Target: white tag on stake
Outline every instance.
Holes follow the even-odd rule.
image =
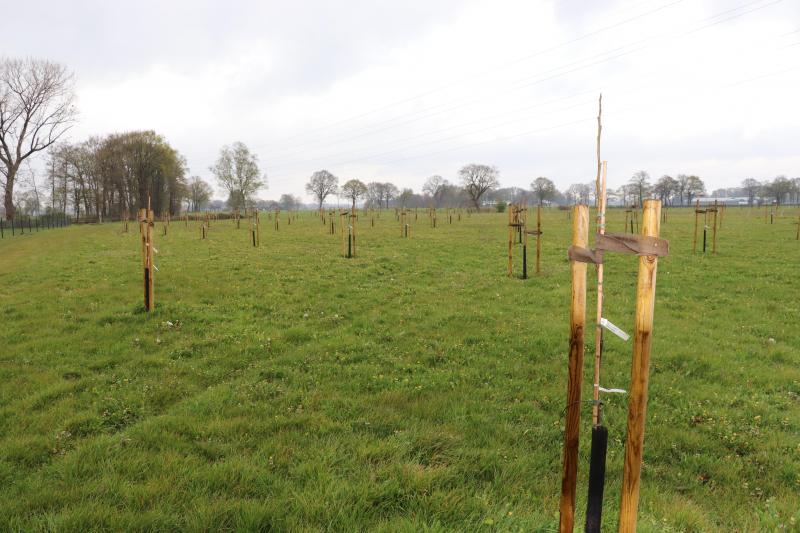
[[[622,389],[607,389],[603,387],[598,387],[600,392],[609,393],[626,394],[626,391]]]
[[[616,335],[625,341],[629,340],[630,336],[605,318],[601,318],[600,325]]]

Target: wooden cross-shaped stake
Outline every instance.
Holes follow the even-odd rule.
[[[512,277],[513,273],[513,255],[514,235],[517,234],[522,242],[522,235],[525,234],[527,239],[527,232],[526,228],[527,220],[527,207],[514,203],[508,205],[508,264],[507,273],[508,277]],[[523,270],[526,270],[526,259],[523,254]]]
[[[153,244],[153,235],[154,217],[153,212],[150,208],[150,202],[148,198],[148,207],[139,210],[139,218],[140,232],[142,236],[142,254],[144,278],[144,307],[147,312],[154,310],[154,272],[155,270],[153,260],[154,249]]]
[[[523,279],[527,279],[527,251],[528,235],[536,235],[536,263],[535,270],[538,275],[540,272],[541,238],[542,233],[541,226],[541,204],[537,208],[537,224],[535,230],[527,230],[527,212],[525,216],[525,234],[523,248]]]
[[[401,237],[406,238],[410,236],[410,226],[409,222],[410,218],[410,212],[404,208],[401,211],[400,215]]]

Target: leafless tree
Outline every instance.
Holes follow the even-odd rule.
[[[385,203],[385,207],[388,209],[391,200],[397,198],[400,193],[398,187],[391,183],[387,182],[383,184],[383,196]]]
[[[326,197],[336,192],[338,184],[338,178],[326,170],[321,170],[313,173],[305,187],[306,192],[316,198],[320,209],[321,209]]]
[[[556,188],[553,182],[549,179],[545,177],[538,177],[531,183],[531,187],[538,200],[539,205],[542,205],[544,201],[552,199],[556,193]]]
[[[367,201],[366,202],[369,207],[378,207],[379,209],[383,207],[383,198],[384,184],[379,182],[371,182],[367,184],[367,194],[366,192]]]
[[[633,174],[628,183],[633,186],[634,193],[639,206],[642,206],[645,195],[649,194],[651,186],[650,185],[650,176],[646,171],[641,170]]]
[[[476,209],[480,209],[480,199],[486,192],[499,186],[499,172],[497,168],[493,166],[474,164],[470,164],[461,168],[459,172],[459,176],[463,187]]]
[[[756,197],[758,193],[762,187],[762,184],[757,180],[753,178],[747,178],[741,183],[742,188],[746,193],[748,197],[748,205],[753,206]]]
[[[0,63],[0,178],[5,189],[4,204],[7,220],[14,217],[13,192],[16,178],[22,162],[32,155],[53,145],[74,123],[76,116],[74,85],[73,75],[62,65],[49,61],[33,59],[2,59]]]
[[[675,179],[668,175],[663,175],[656,183],[653,187],[653,193],[661,200],[662,204],[667,205],[673,197],[678,188],[678,183]]]
[[[240,142],[235,142],[232,147],[225,146],[220,150],[220,155],[214,165],[209,168],[220,183],[229,193],[228,205],[233,209],[246,207],[256,192],[265,185],[265,180],[261,177],[257,161],[257,156],[249,151],[246,145]]]
[[[209,200],[213,191],[210,185],[198,176],[192,176],[188,184],[188,199],[190,204],[189,209],[191,211],[199,211]]]
[[[341,192],[344,197],[349,198],[352,202],[353,210],[358,199],[364,196],[367,192],[367,186],[359,180],[355,179],[351,179],[344,184],[341,189]]]
[[[302,203],[301,199],[291,194],[282,194],[278,202],[280,208],[289,211],[295,211],[301,207]]]
[[[701,178],[692,175],[687,177],[686,182],[686,190],[687,200],[690,205],[694,197],[701,196],[706,192],[705,185]]]
[[[433,175],[427,179],[422,188],[423,192],[431,197],[434,203],[434,207],[440,207],[441,200],[444,192],[449,184],[449,182],[440,175]]]
[[[767,194],[771,195],[775,200],[776,205],[781,205],[787,195],[788,195],[793,191],[794,185],[793,181],[782,175],[777,177],[773,180],[765,185]]]
[[[398,198],[400,202],[402,208],[407,207],[411,200],[414,196],[414,191],[410,188],[404,188],[401,192]]]

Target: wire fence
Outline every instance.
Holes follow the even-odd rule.
[[[7,220],[0,219],[0,239],[4,239],[10,237],[20,236],[46,230],[66,227],[72,224],[70,217],[64,214],[57,213],[34,216],[22,216]]]

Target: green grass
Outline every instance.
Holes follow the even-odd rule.
[[[410,239],[402,239],[393,213],[383,212],[374,229],[362,218],[356,260],[340,258],[341,244],[310,212],[277,233],[264,216],[260,249],[249,245],[247,231],[226,220],[214,222],[207,240],[200,240],[198,227],[174,221],[167,237],[156,227],[156,311],[147,315],[142,309],[139,233],[121,234],[119,224],[71,227],[0,240],[0,529],[27,531],[147,530],[370,531],[553,531],[557,528],[566,383],[570,278],[566,251],[571,228],[566,212],[553,210],[543,214],[543,273],[526,281],[506,278],[506,214],[480,214],[431,229],[421,211]],[[691,254],[692,213],[674,208],[661,232],[671,242],[671,255],[659,263],[639,531],[775,531],[800,529],[800,242],[794,241],[796,211],[767,226],[760,211],[728,209],[715,255]],[[616,531],[627,404],[624,397],[607,397],[604,417],[610,433],[604,526]],[[606,260],[606,316],[625,330],[632,331],[637,260],[616,254]],[[607,338],[603,385],[628,387],[631,344]],[[589,449],[590,408],[583,410],[578,509],[583,513]],[[584,398],[589,398],[591,356],[586,356]],[[622,211],[609,214],[611,230],[622,229]],[[593,272],[590,268],[589,321],[593,322]]]

